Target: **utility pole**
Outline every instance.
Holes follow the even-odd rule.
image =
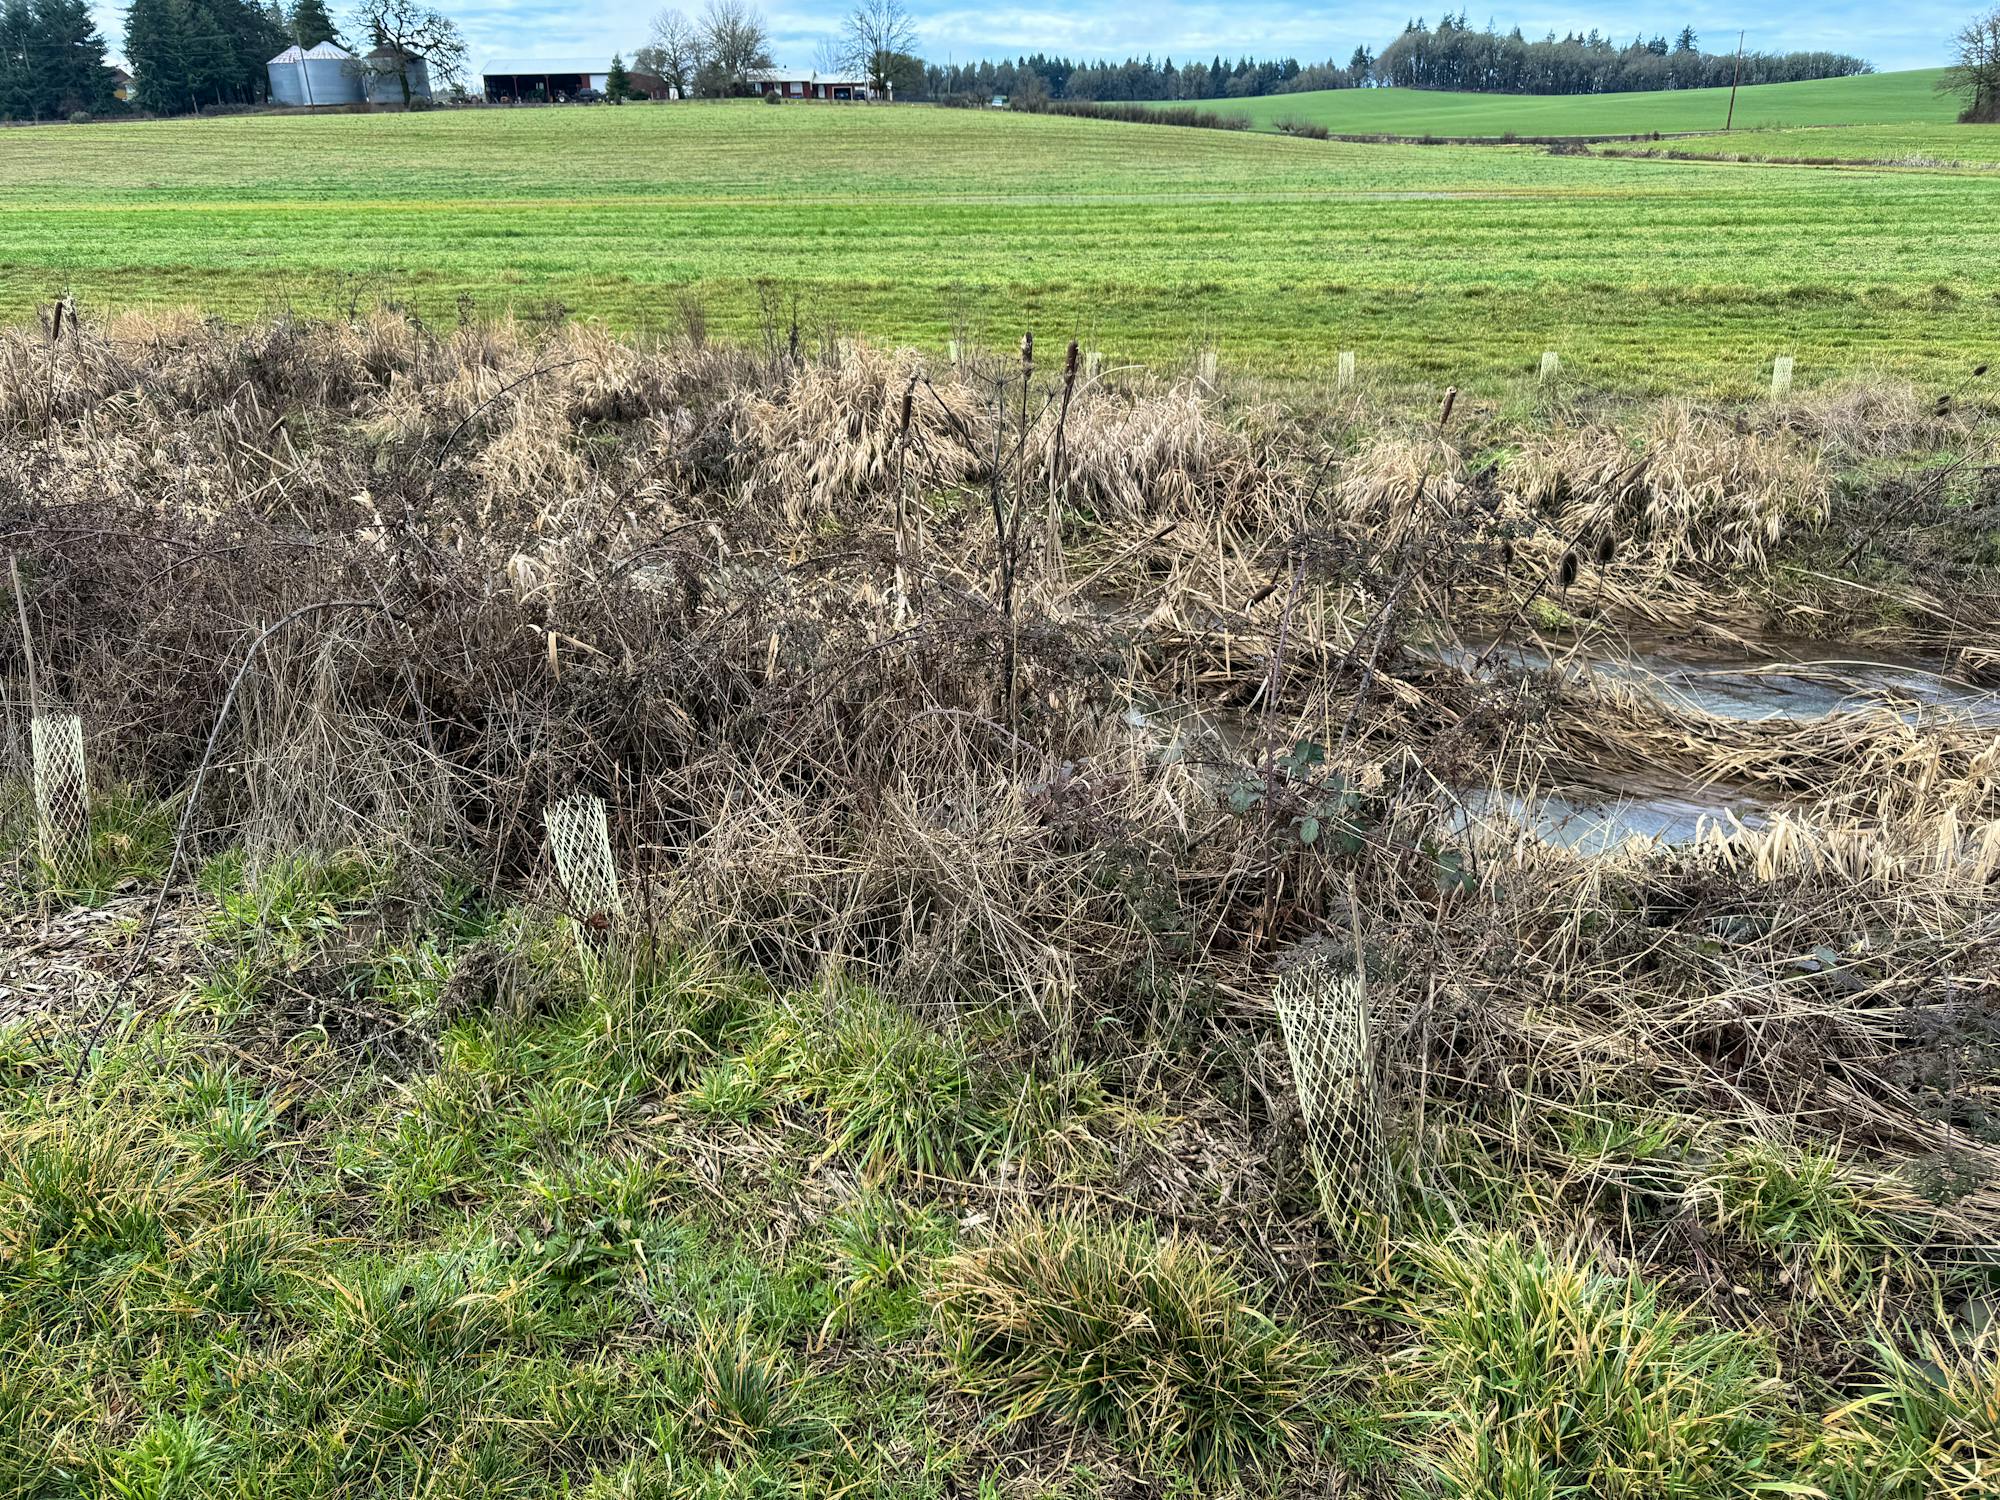
[[[1732,85],[1727,119],[1725,127],[1726,133],[1733,128],[1733,115],[1737,94],[1737,89],[1740,78],[1740,69],[1745,32],[1739,31],[1739,44],[1732,73]]]

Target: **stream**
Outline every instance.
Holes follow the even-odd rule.
[[[1696,842],[1704,824],[1727,826],[1729,812],[1747,828],[1765,824],[1763,804],[1750,796],[1732,796],[1727,787],[1689,788],[1645,784],[1632,777],[1616,788],[1579,785],[1544,793],[1531,803],[1514,793],[1472,788],[1457,798],[1473,819],[1497,818],[1522,827],[1545,842],[1585,853],[1609,853],[1635,838],[1675,847]]]
[[[1640,645],[1623,655],[1583,652],[1550,655],[1532,646],[1506,645],[1495,651],[1492,659],[1523,670],[1583,669],[1648,689],[1669,705],[1738,720],[1811,719],[1834,713],[1886,707],[1911,717],[1923,709],[1948,708],[2000,727],[2000,696],[1951,672],[1945,659],[1765,638],[1752,644],[1763,654],[1751,661],[1695,646]],[[1448,655],[1470,668],[1484,647],[1475,646]]]
[[[1639,642],[1622,654],[1576,650],[1550,654],[1536,647],[1510,644],[1493,650],[1487,662],[1523,670],[1585,671],[1645,689],[1675,707],[1743,721],[1808,720],[1835,714],[1889,710],[1911,720],[1927,711],[1947,710],[2000,732],[2000,695],[1953,673],[1944,659],[1768,638],[1748,643],[1759,655],[1749,658],[1687,643]],[[1764,822],[1765,805],[1750,793],[1723,784],[1696,786],[1625,775],[1602,783],[1557,788],[1533,802],[1488,788],[1462,791],[1459,798],[1473,816],[1495,816],[1522,825],[1545,841],[1584,852],[1607,852],[1636,837],[1674,846],[1694,842],[1705,823],[1726,825],[1731,817],[1752,828]],[[1434,653],[1472,670],[1487,646],[1477,644]]]

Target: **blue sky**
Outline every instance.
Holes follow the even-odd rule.
[[[1396,35],[1413,12],[1435,17],[1439,5],[1373,0],[1341,8],[1244,0],[1236,4],[1117,0],[1041,0],[1020,6],[964,0],[909,0],[919,24],[920,52],[933,59],[999,57],[1037,50],[1079,57],[1254,55],[1345,59],[1358,42],[1376,49]],[[1684,22],[1693,24],[1710,50],[1724,50],[1740,27],[1749,27],[1751,48],[1842,50],[1868,58],[1881,70],[1935,66],[1945,61],[1946,42],[1984,0],[1909,0],[1893,7],[1837,0],[1811,6],[1653,4],[1564,7],[1530,0],[1516,10],[1469,8],[1475,24],[1517,25],[1530,36],[1596,27],[1622,39],[1639,32],[1672,34]],[[471,44],[474,66],[490,55],[595,55],[630,49],[644,40],[658,0],[622,0],[590,7],[539,0],[435,0],[460,23]],[[817,41],[837,35],[845,5],[804,0],[771,0],[763,6],[779,62],[810,64]],[[123,30],[121,10],[106,5],[98,13],[115,50]],[[677,0],[683,10],[698,12],[704,0]],[[337,17],[343,0],[330,0]]]

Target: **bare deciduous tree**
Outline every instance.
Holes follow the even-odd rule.
[[[396,74],[406,106],[412,98],[407,58],[422,59],[435,87],[454,87],[462,82],[468,47],[454,21],[419,0],[361,0],[354,12],[355,29],[375,44],[401,56],[365,60],[372,71]]]
[[[693,95],[696,75],[702,64],[702,35],[696,24],[681,10],[670,8],[659,13],[653,20],[649,44],[635,52],[634,64],[639,70],[653,74],[683,99]]]
[[[701,78],[703,91],[720,94],[746,93],[752,74],[772,66],[768,48],[768,32],[763,16],[743,0],[709,0],[700,23]]]
[[[846,67],[865,77],[874,91],[886,93],[900,58],[913,53],[917,39],[914,21],[902,0],[858,0],[845,22],[842,35],[842,54]]]
[[[1963,96],[1967,105],[1960,119],[1966,123],[2000,123],[2000,8],[1970,22],[1954,39],[1952,63],[1938,83],[1939,91]]]

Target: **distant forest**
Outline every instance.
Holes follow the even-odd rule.
[[[1520,94],[1587,94],[1728,86],[1738,66],[1734,52],[1705,53],[1692,26],[1683,27],[1671,42],[1664,34],[1619,44],[1596,31],[1530,41],[1516,28],[1507,33],[1472,27],[1464,13],[1442,16],[1434,28],[1419,18],[1378,55],[1359,46],[1345,63],[1213,58],[1177,64],[1172,58],[1083,63],[1037,54],[1008,62],[925,67],[926,93],[933,98],[1006,96],[1087,101],[1213,100],[1340,88],[1401,87]],[[1873,71],[1861,58],[1828,52],[1744,53],[1739,81],[1748,84],[1849,76]]]

